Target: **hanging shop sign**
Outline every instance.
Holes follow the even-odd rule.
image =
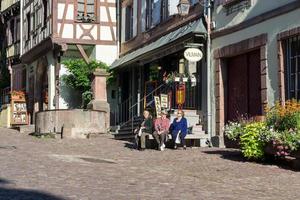
[[[196,62],[200,61],[203,57],[203,54],[201,50],[196,48],[187,48],[184,52],[184,56],[188,61],[192,62]]]

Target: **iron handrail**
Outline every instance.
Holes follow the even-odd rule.
[[[162,87],[163,86],[167,84],[165,83],[164,83],[160,85],[147,95],[145,96],[140,100],[130,107],[129,110],[130,110],[134,107],[136,106],[147,98]]]

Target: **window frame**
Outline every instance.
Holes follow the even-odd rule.
[[[97,23],[99,21],[98,18],[97,12],[98,6],[97,7],[98,3],[98,1],[97,0],[93,0],[94,2],[94,16],[90,18],[87,18],[87,4],[88,6],[87,1],[89,0],[83,0],[84,2],[84,9],[83,14],[85,14],[81,17],[79,16],[78,7],[78,0],[76,0],[76,18],[77,22],[90,23]]]
[[[284,65],[284,71],[287,73],[284,73],[285,87],[285,99],[295,99],[299,100],[300,98],[300,34],[291,37],[285,38],[287,39],[282,40],[284,57],[283,55]],[[292,44],[294,41],[296,45],[295,44],[294,50]],[[295,51],[295,53],[293,56],[293,51]],[[295,63],[293,63],[293,58],[295,61]],[[292,77],[294,77],[294,81],[293,82]],[[291,65],[295,64],[295,66]]]

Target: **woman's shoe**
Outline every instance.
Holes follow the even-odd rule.
[[[174,145],[174,149],[177,149],[177,145]]]
[[[184,144],[183,149],[186,150],[186,145],[185,146]]]

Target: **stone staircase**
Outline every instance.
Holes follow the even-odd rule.
[[[206,142],[209,138],[208,136],[203,129],[202,125],[200,123],[200,115],[198,115],[196,110],[184,110],[185,114],[186,119],[187,117],[188,122],[188,126],[189,128],[190,126],[192,135],[195,135],[195,137],[200,138],[200,143],[201,147],[204,146],[208,146],[204,144],[206,143]],[[131,121],[127,122],[127,123],[120,127],[113,127],[113,129],[111,129],[115,139],[123,140],[127,140],[135,138],[134,137],[133,130],[137,127],[139,126],[143,119],[142,117],[136,117]],[[172,123],[173,120],[176,116],[176,110],[175,113],[170,115],[170,119]]]
[[[141,117],[135,117],[134,119],[129,121],[125,124],[120,127],[116,128],[112,134],[113,134],[115,139],[124,140],[133,139],[134,137],[133,130],[140,125],[143,120],[143,118]]]

